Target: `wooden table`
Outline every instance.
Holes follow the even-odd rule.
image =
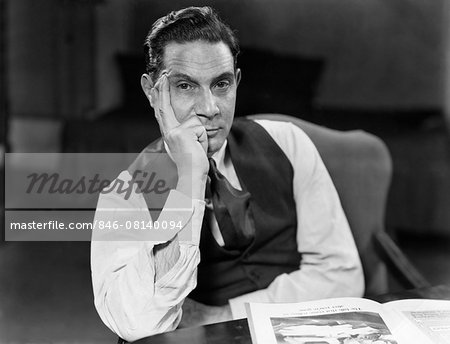
[[[241,319],[215,324],[177,330],[158,335],[147,337],[135,342],[137,344],[220,344],[229,344],[233,343],[242,344],[252,344],[248,326],[246,319]],[[371,298],[379,302],[386,302],[400,299],[415,298],[444,299],[450,300],[450,285],[442,285],[434,287],[410,290],[382,295]]]

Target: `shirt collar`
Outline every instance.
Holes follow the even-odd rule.
[[[226,153],[227,141],[226,139],[220,149],[211,156],[216,163],[216,165],[219,171],[221,170],[222,172],[225,168],[225,159]]]

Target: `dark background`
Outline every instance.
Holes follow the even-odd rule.
[[[238,97],[237,116],[260,112],[281,112],[337,129],[363,129],[380,136],[387,144],[393,157],[394,175],[387,210],[387,226],[411,258],[432,283],[450,283],[450,151],[448,125],[450,121],[450,32],[448,0],[219,0],[215,1],[113,0],[0,0],[0,106],[2,121],[0,150],[11,152],[137,152],[158,135],[158,128],[139,86],[139,76],[143,71],[142,44],[148,29],[155,19],[171,10],[190,5],[213,5],[237,32],[242,50],[239,62],[243,75]],[[0,342],[113,342],[115,338],[102,324],[94,310],[90,283],[89,242],[32,243],[0,242]]]

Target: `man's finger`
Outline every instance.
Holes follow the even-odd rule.
[[[160,103],[159,96],[159,92],[157,88],[155,87],[151,89],[151,96],[153,100],[154,104],[154,111],[155,117],[157,121],[160,126],[160,129],[162,129],[161,124],[161,117],[159,111]]]
[[[161,83],[159,87],[159,109],[158,109],[162,124],[164,128],[164,133],[165,133],[176,127],[180,125],[179,121],[176,118],[170,102],[170,89],[167,74],[163,74],[161,78]]]
[[[164,112],[162,105],[161,97],[162,89],[161,85],[163,81],[164,77],[167,73],[167,71],[163,71],[157,80],[154,86],[151,90],[151,94],[154,104],[153,103],[154,113],[155,117],[159,125],[162,136],[163,135],[169,131],[165,128],[164,123],[162,119],[162,115]]]
[[[208,149],[208,139],[206,129],[203,127],[205,126],[199,125],[201,126],[197,126],[193,127],[194,132],[197,138],[197,140],[201,145],[203,148],[205,153],[207,153]]]
[[[188,128],[198,126],[203,126],[203,125],[200,120],[196,115],[191,115],[183,121],[180,125],[185,128]]]

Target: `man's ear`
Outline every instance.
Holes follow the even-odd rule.
[[[236,74],[236,86],[238,86],[241,80],[241,70],[238,68],[237,67]]]
[[[154,85],[153,86],[153,82],[150,76],[149,75],[144,73],[141,77],[141,86],[143,91],[145,95],[149,101],[151,106],[153,107],[154,103],[153,94],[152,90]]]

